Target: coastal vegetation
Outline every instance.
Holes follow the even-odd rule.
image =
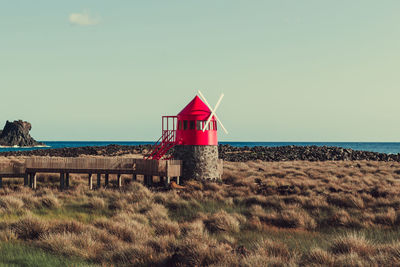
[[[58,191],[58,176],[49,174],[39,174],[37,191],[23,187],[21,180],[5,180],[0,193],[0,262],[7,264],[39,266],[102,266],[147,266],[151,265],[186,266],[312,266],[391,266],[400,264],[400,164],[396,162],[368,161],[331,161],[319,162],[301,161],[267,162],[263,161],[231,162],[225,161],[222,182],[187,181],[184,189],[145,188],[141,183],[125,179],[125,185],[120,189],[113,188],[88,190],[86,177],[73,174],[71,189],[63,192]]]

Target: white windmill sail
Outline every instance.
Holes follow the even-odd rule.
[[[214,109],[211,108],[203,94],[202,94],[200,90],[198,90],[198,92],[200,96],[204,102],[212,112],[211,113],[206,123],[203,128],[203,133],[209,124],[213,116],[217,119],[217,121],[223,129],[226,134],[228,134],[228,132],[221,122],[216,114],[216,111],[219,106],[221,102],[223,97],[224,97],[224,93],[223,95],[222,93],[219,99],[216,104]]]

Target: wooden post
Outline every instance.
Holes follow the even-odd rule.
[[[70,184],[70,175],[71,174],[67,173],[66,172],[65,183],[66,188],[69,188]]]
[[[168,186],[170,182],[169,173],[169,168],[170,162],[168,159],[166,162],[166,173],[167,177],[164,178],[167,178],[167,181],[165,181],[166,186]]]
[[[36,190],[37,186],[37,177],[36,173],[33,173],[32,176],[32,181],[33,179],[32,184],[32,189]]]
[[[166,177],[166,182],[165,183],[167,187],[170,183],[170,177]]]
[[[144,185],[147,186],[151,186],[153,182],[153,176],[151,175],[144,175]]]
[[[29,182],[29,178],[28,177],[29,175],[28,174],[24,174],[24,186],[28,186]]]
[[[31,189],[32,187],[33,179],[33,175],[34,174],[30,173],[28,174],[29,186]]]
[[[105,187],[107,187],[109,183],[109,174],[105,174]]]
[[[0,176],[0,189],[2,186],[2,178],[4,177]]]
[[[88,180],[89,189],[92,190],[93,188],[93,184],[92,175],[93,174],[89,173]]]
[[[62,191],[64,189],[65,181],[65,175],[64,173],[60,173],[60,190]]]
[[[137,179],[137,175],[135,172],[132,176],[132,181],[136,181]]]
[[[100,188],[101,184],[101,173],[98,173],[97,176],[97,188]]]
[[[122,184],[121,174],[117,174],[117,187],[120,188],[121,188]]]
[[[176,177],[177,185],[181,184],[180,183],[180,177],[178,176]]]

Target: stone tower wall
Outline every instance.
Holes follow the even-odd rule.
[[[222,160],[218,160],[218,146],[200,145],[178,145],[174,147],[174,152],[173,154],[175,159],[183,160],[183,179],[186,180],[192,179],[205,180],[217,180],[221,179],[222,171]]]

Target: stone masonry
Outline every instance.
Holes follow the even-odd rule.
[[[183,176],[183,180],[197,179],[198,180],[217,180],[221,179],[222,171],[222,167],[223,161],[218,159],[218,146],[198,145],[176,145],[174,149],[173,155],[175,159],[182,160],[183,162],[183,171],[182,169]]]

